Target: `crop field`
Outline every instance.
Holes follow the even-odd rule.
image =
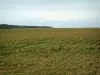
[[[0,75],[100,75],[100,29],[98,28],[56,28],[24,28],[22,29],[0,29]]]

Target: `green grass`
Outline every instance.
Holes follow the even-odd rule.
[[[1,29],[0,32],[0,75],[100,75],[100,30],[99,28],[95,28],[77,29],[53,29],[30,29],[26,28],[28,29]]]

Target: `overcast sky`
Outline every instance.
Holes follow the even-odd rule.
[[[100,0],[0,0],[0,24],[7,24],[24,25],[31,25],[36,26],[36,25],[40,26],[44,25],[42,26],[50,26],[58,28],[61,27],[61,28],[68,27],[100,27]]]

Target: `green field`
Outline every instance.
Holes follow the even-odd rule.
[[[0,29],[0,75],[100,75],[100,29],[98,28],[79,28],[81,29],[75,28],[71,29],[61,28],[63,29],[57,28],[47,28],[49,29],[43,28],[45,29],[40,28],[32,29],[33,28],[27,29],[29,28],[25,28],[21,29]]]

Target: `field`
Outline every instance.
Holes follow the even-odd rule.
[[[22,29],[0,29],[0,75],[100,75],[100,29],[98,28],[72,28],[74,29],[69,28],[69,29],[65,28],[59,29],[61,28],[51,28],[45,29],[47,28],[41,29],[43,28],[39,28],[31,29],[33,28],[27,29],[29,28],[24,28]]]

